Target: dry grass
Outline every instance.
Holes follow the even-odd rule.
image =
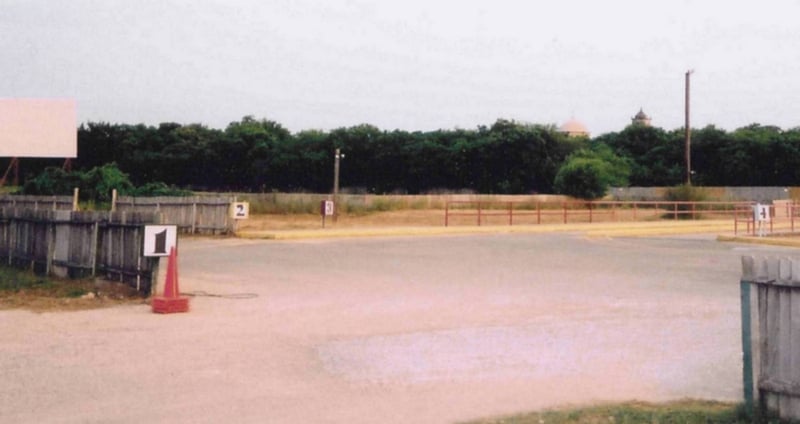
[[[443,227],[445,223],[445,211],[440,209],[407,210],[380,211],[365,213],[340,215],[336,221],[329,216],[325,221],[325,228],[415,227]],[[322,228],[322,217],[317,214],[251,214],[249,219],[238,222],[238,230],[246,231],[316,230]],[[591,222],[628,222],[659,221],[663,219],[664,210],[637,210],[623,209],[613,210],[605,209],[592,211]],[[563,210],[551,209],[538,213],[534,210],[514,210],[513,215],[513,225],[558,224],[565,222]],[[448,220],[450,226],[477,226],[477,210],[453,210]],[[481,212],[481,225],[509,225],[509,216],[507,211],[502,209],[490,209]],[[566,219],[570,223],[590,223],[589,210],[570,210]]]
[[[325,228],[349,228],[382,227],[425,226],[444,226],[444,210],[402,210],[397,211],[375,212],[366,214],[348,215],[341,215],[334,221],[331,216],[325,219]],[[238,229],[244,231],[283,230],[310,230],[322,228],[322,220],[319,214],[264,214],[262,215],[252,215],[246,220],[239,222]]]

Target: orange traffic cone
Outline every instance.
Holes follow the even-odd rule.
[[[189,297],[180,296],[179,291],[177,267],[177,253],[175,247],[171,247],[168,262],[163,296],[155,296],[152,300],[152,308],[154,313],[167,313],[188,312],[189,308]]]

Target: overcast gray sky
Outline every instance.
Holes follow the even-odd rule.
[[[800,0],[740,1],[694,0],[570,0],[548,1],[403,0],[399,1],[311,0],[93,0],[0,0],[0,97],[68,97],[77,99],[79,121],[157,124],[161,122],[200,123],[220,129],[246,115],[275,120],[294,132],[306,129],[329,129],[367,123],[386,129],[422,130],[472,128],[503,118],[533,123],[560,124],[572,117],[583,121],[594,135],[623,129],[640,107],[653,118],[653,124],[669,130],[684,126],[684,73],[692,68],[692,127],[714,124],[729,131],[754,122],[790,128],[800,125]]]

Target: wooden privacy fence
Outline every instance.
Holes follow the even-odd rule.
[[[160,215],[151,213],[109,212],[85,212],[7,208],[0,208],[0,258],[10,265],[33,270],[50,275],[74,278],[102,275],[109,279],[124,282],[145,294],[149,294],[157,272],[158,258],[143,257],[144,224],[159,223]]]
[[[161,213],[163,224],[177,225],[179,232],[194,234],[227,234],[232,232],[234,227],[234,221],[231,217],[230,207],[235,198],[231,197],[212,197],[202,196],[180,197],[130,197],[124,196],[115,201],[111,209],[120,212],[136,212]]]
[[[22,195],[2,195],[0,198],[0,208],[26,208],[36,210],[72,210],[75,208],[76,200],[74,196],[44,196]]]
[[[800,420],[800,259],[743,256],[742,263],[741,294],[744,396],[749,409],[757,401],[761,410],[776,414],[783,419]]]

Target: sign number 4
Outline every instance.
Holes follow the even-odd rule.
[[[770,221],[770,210],[768,205],[758,204],[754,206],[754,217],[756,221]]]

